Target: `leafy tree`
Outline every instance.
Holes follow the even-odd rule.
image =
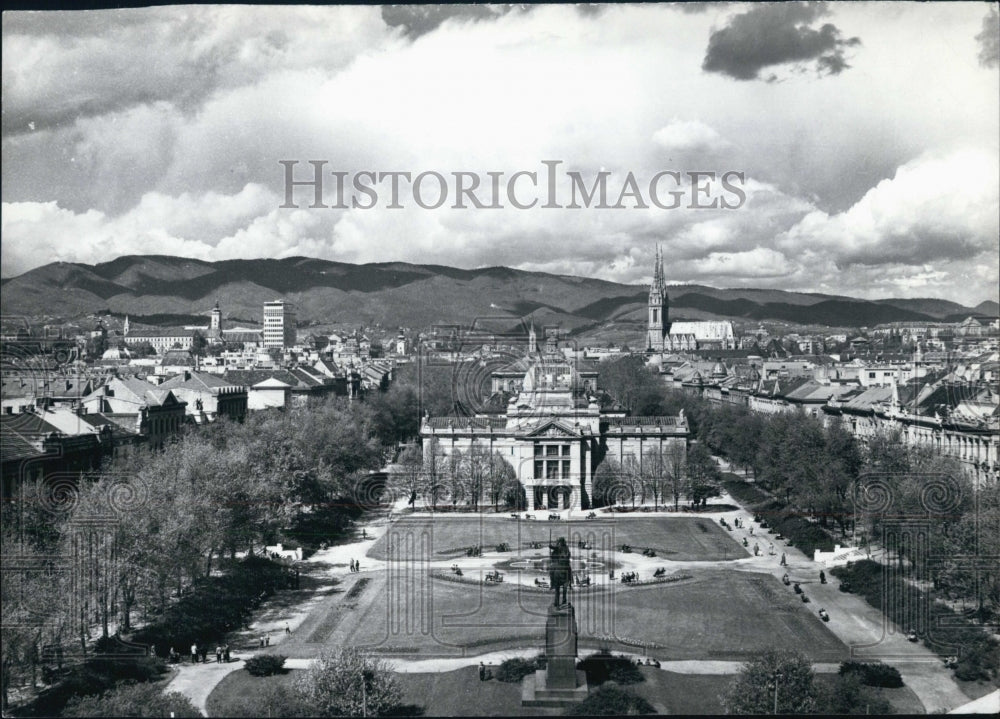
[[[192,335],[191,346],[191,354],[197,356],[204,356],[207,348],[207,340],[201,332],[196,330]]]
[[[594,474],[593,487],[593,506],[598,507],[611,505],[615,503],[622,471],[619,463],[613,456],[607,456],[597,467]]]
[[[133,357],[141,358],[155,355],[156,353],[155,349],[148,340],[142,342],[130,345],[130,350],[129,350]]]
[[[140,683],[119,685],[99,695],[78,697],[71,700],[60,715],[66,717],[201,717],[201,713],[184,695],[177,692],[163,692],[160,686],[152,683]]]
[[[719,488],[721,481],[721,474],[715,460],[703,444],[699,443],[691,446],[687,453],[687,494],[695,506],[706,504],[708,498],[719,495]]]
[[[782,651],[770,649],[763,652],[745,664],[724,698],[724,704],[728,714],[770,714],[775,712],[775,692],[777,692],[777,714],[810,714],[816,709],[816,692],[811,664],[803,655],[795,651]]]
[[[322,653],[296,682],[296,688],[319,716],[342,716],[385,715],[400,704],[402,693],[385,660],[367,655],[352,647],[345,647],[332,652]]]

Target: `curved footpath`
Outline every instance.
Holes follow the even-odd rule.
[[[831,619],[825,626],[849,648],[857,661],[882,661],[898,668],[907,686],[917,695],[927,713],[947,712],[970,702],[940,659],[923,645],[907,641],[902,631],[857,595],[839,592],[839,581],[828,574],[828,584],[819,584],[819,566],[795,547],[788,547],[752,523],[752,513],[742,510],[698,515],[715,522],[724,517],[731,526],[737,516],[744,526],[730,532],[738,543],[746,536],[751,547],[757,541],[764,553],[736,560],[676,562],[630,554],[621,569],[647,571],[665,565],[670,573],[684,567],[712,567],[766,574],[780,578],[787,571],[792,582],[799,582],[811,600],[811,612],[825,607]],[[290,656],[285,666],[304,669],[313,658],[295,655],[295,649],[320,623],[331,603],[340,597],[328,586],[317,590],[303,603],[274,611],[265,606],[257,620],[235,645],[254,652],[258,636],[267,634],[271,637],[270,651],[277,651],[287,641]],[[315,575],[341,579],[350,575],[348,564],[353,558],[361,562],[361,575],[378,578],[387,563],[365,556],[372,543],[384,534],[389,523],[384,519],[364,525],[369,537],[318,552],[307,560],[321,567]],[[208,695],[227,674],[243,666],[242,660],[224,664],[180,665],[165,690],[181,692],[205,714]],[[507,658],[536,656],[538,648],[487,653],[471,657],[411,660],[386,658],[397,672],[445,672],[482,662],[498,664]],[[702,661],[662,661],[661,670],[691,674],[736,674],[743,662],[706,660]],[[468,570],[491,568],[496,557],[463,558],[458,564]],[[815,664],[814,670],[821,673],[837,672],[837,664]],[[669,512],[642,514],[642,516],[678,516]],[[441,568],[450,567],[456,560],[441,560]],[[774,542],[775,555],[766,554],[770,542]],[[723,500],[740,507],[738,502],[724,494]],[[787,567],[779,566],[782,552],[786,555]],[[582,519],[583,513],[561,512]]]

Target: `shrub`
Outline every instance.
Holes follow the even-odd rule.
[[[76,697],[70,701],[61,715],[69,717],[200,717],[201,713],[188,698],[177,692],[163,693],[160,687],[150,684],[120,685],[97,696]]]
[[[23,712],[25,716],[58,716],[72,699],[79,697],[98,695],[113,689],[117,682],[129,681],[134,682],[148,682],[158,679],[166,670],[166,666],[161,660],[151,657],[123,658],[99,656],[90,659],[70,669],[63,680],[54,686],[40,693],[35,700]]]
[[[863,684],[867,686],[890,688],[902,687],[903,683],[900,673],[896,668],[881,662],[869,663],[847,661],[840,664],[839,674],[843,676],[855,674]]]
[[[585,658],[578,663],[577,668],[586,672],[588,683],[594,685],[600,685],[610,680],[622,685],[627,685],[643,682],[645,678],[635,664],[629,658],[602,653],[597,653]]]
[[[502,662],[496,672],[496,677],[499,681],[513,683],[520,682],[524,677],[534,673],[538,667],[536,661],[517,658],[512,658]]]
[[[595,691],[589,694],[584,701],[568,709],[565,714],[590,716],[597,715],[621,715],[654,714],[655,710],[648,701],[630,691],[609,683],[601,686]]]
[[[253,656],[245,661],[245,669],[253,676],[260,677],[283,673],[286,657],[282,655],[261,654]]]

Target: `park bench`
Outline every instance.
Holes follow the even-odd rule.
[[[485,575],[485,582],[490,583],[503,583],[503,574],[498,571],[493,571],[489,572]]]

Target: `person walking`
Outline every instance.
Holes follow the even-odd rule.
[[[231,659],[230,646],[228,643],[224,646],[224,659],[225,663],[229,663]]]
[[[266,635],[265,636],[265,646],[269,646],[270,640],[270,635],[268,634]]]
[[[197,663],[198,653],[198,648],[196,643],[192,643],[190,650],[191,654],[192,664]]]
[[[265,639],[263,635],[261,635],[259,639],[259,648],[264,648],[265,644]]]
[[[217,645],[216,650],[216,657],[217,663],[222,663],[223,650],[222,649],[221,645]]]
[[[286,622],[285,629],[285,634],[288,635],[291,633],[288,625]]]
[[[480,661],[479,668],[479,679],[481,682],[485,680],[485,672],[486,672],[484,663]]]
[[[780,562],[780,566],[787,566],[786,555],[785,553],[782,553]]]

